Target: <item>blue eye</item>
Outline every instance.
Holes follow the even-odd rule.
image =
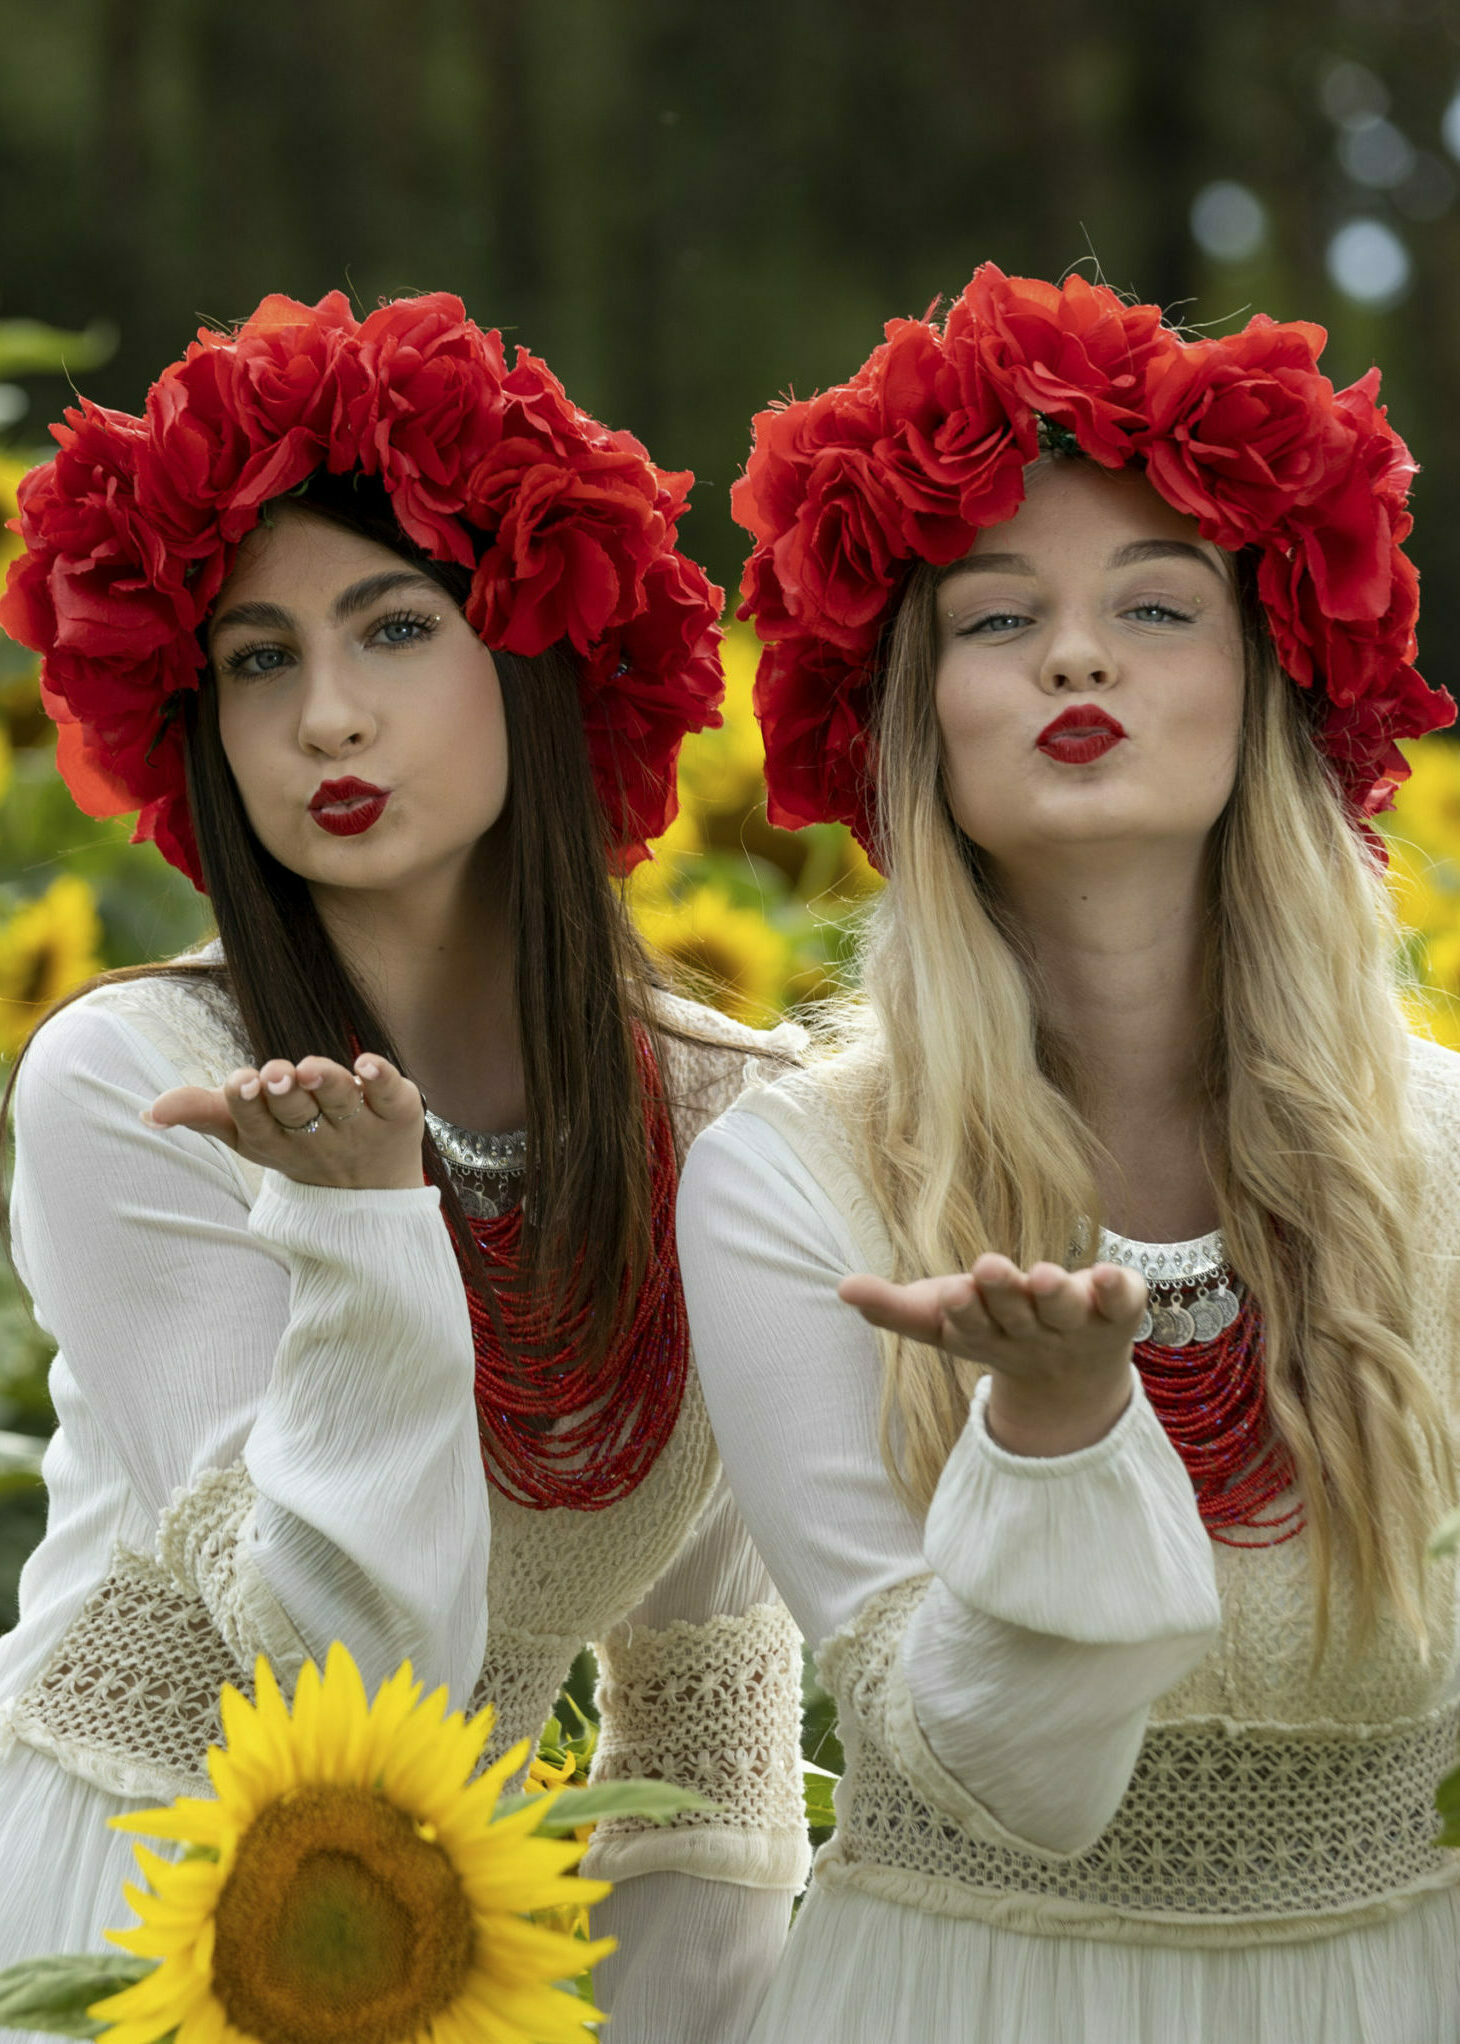
[[[1174,621],[1184,623],[1190,623],[1194,621],[1191,614],[1166,603],[1150,602],[1133,606],[1125,615],[1141,618],[1145,621]]]
[[[1013,629],[1033,621],[1027,615],[1016,613],[991,613],[968,624],[955,629],[955,636],[969,636]]]
[[[256,678],[277,672],[280,666],[287,663],[289,656],[285,649],[274,643],[258,642],[238,648],[229,654],[222,664],[226,674],[247,679]]]
[[[435,635],[440,623],[439,617],[400,610],[378,620],[372,629],[369,638],[391,647],[422,643]]]

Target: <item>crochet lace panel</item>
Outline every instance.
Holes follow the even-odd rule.
[[[163,1799],[207,1790],[206,1750],[223,1738],[217,1700],[226,1682],[248,1692],[250,1687],[202,1599],[185,1595],[171,1575],[152,1558],[118,1547],[109,1574],[90,1597],[45,1666],[14,1706],[12,1728],[19,1739],[56,1757],[68,1770],[115,1794]]]
[[[856,1625],[822,1650],[823,1678],[839,1702],[848,1769],[837,1794],[836,1877],[885,1888],[889,1872],[906,1876],[897,1892],[931,1910],[1019,1922],[1030,1929],[1087,1915],[1086,1935],[1120,1937],[1120,1918],[1158,1920],[1173,1941],[1214,1924],[1262,1926],[1333,1916],[1383,1912],[1397,1898],[1460,1877],[1460,1855],[1435,1849],[1434,1786],[1454,1760],[1460,1713],[1447,1709],[1387,1737],[1316,1737],[1301,1730],[1192,1723],[1157,1727],[1148,1733],[1125,1796],[1111,1824],[1091,1848],[1075,1855],[1045,1854],[974,1835],[950,1813],[963,1793],[949,1776],[948,1810],[920,1795],[893,1758],[899,1741],[890,1710],[901,1639],[926,1581],[901,1585],[869,1603]]]
[[[544,1726],[583,1641],[581,1637],[531,1634],[495,1626],[489,1632],[482,1669],[471,1698],[468,1714],[472,1716],[491,1703],[495,1709],[495,1723],[484,1754],[483,1766],[495,1760],[523,1739],[529,1740],[534,1753]]]
[[[676,1829],[735,1829],[805,1836],[800,1764],[801,1670],[799,1636],[785,1607],[761,1603],[740,1617],[720,1616],[703,1625],[675,1624],[662,1630],[624,1626],[600,1644],[598,1699],[601,1723],[593,1779],[662,1778],[696,1792],[717,1806],[713,1811],[688,1812],[673,1820]],[[647,1829],[644,1819],[613,1819],[598,1827],[605,1839]]]
[[[209,1610],[218,1631],[242,1672],[251,1676],[258,1654],[264,1654],[276,1671],[292,1680],[308,1656],[307,1648],[251,1558],[251,1538],[257,1494],[242,1460],[224,1471],[206,1471],[191,1488],[179,1492],[159,1523],[157,1558],[185,1592],[195,1591]]]

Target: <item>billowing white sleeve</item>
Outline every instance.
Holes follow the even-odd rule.
[[[794,1891],[804,1883],[809,1861],[800,1769],[800,1641],[722,1479],[691,1540],[637,1609],[599,1648],[601,1733],[595,1778],[638,1776],[675,1780],[714,1801],[719,1814],[688,1817],[665,1829],[630,1823],[599,1826],[583,1871],[615,1881],[613,1894],[593,1912],[593,1932],[617,1936],[620,1950],[594,1972],[594,1993],[612,2016],[616,2044],[742,2044],[784,1942]]]
[[[202,1598],[245,1669],[260,1650],[288,1672],[343,1639],[372,1686],[409,1656],[429,1686],[445,1681],[464,1704],[480,1665],[485,1637],[489,1516],[473,1399],[473,1357],[468,1308],[435,1188],[360,1191],[304,1186],[270,1171],[251,1211],[246,1182],[227,1146],[189,1131],[149,1129],[138,1115],[179,1076],[153,1044],[102,1004],[66,1009],[41,1028],[22,1065],[15,1092],[16,1165],[11,1203],[17,1268],[143,1510],[157,1523],[160,1558]]]
[[[899,1500],[884,1469],[878,1439],[882,1362],[876,1335],[834,1289],[859,1264],[844,1218],[779,1132],[743,1107],[720,1119],[694,1146],[682,1181],[677,1229],[685,1289],[704,1388],[726,1470],[752,1537],[807,1639],[822,1642],[847,1627],[875,1594],[930,1573],[929,1588],[905,1634],[900,1668],[929,1760],[916,1785],[957,1815],[968,1797],[1004,1832],[1037,1851],[1079,1851],[1109,1823],[1130,1779],[1151,1702],[1199,1661],[1221,1621],[1210,1550],[1185,1473],[1140,1390],[1107,1438],[1073,1456],[1034,1461],[1008,1454],[989,1439],[978,1397],[922,1529]]]

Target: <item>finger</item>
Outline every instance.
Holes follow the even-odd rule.
[[[309,1127],[318,1120],[319,1112],[312,1095],[298,1084],[296,1068],[289,1060],[268,1060],[260,1070],[262,1089],[259,1098],[277,1126],[286,1131],[296,1132]]]
[[[365,1104],[384,1120],[396,1122],[409,1121],[422,1113],[420,1092],[413,1083],[401,1075],[391,1063],[377,1054],[366,1052],[355,1060],[354,1072],[361,1079]]]
[[[1028,1276],[1029,1297],[1035,1319],[1042,1326],[1056,1332],[1071,1332],[1085,1323],[1089,1316],[1089,1308],[1080,1286],[1071,1275],[1060,1266],[1050,1263],[1037,1263],[1031,1269]]]
[[[1034,1332],[1038,1326],[1028,1294],[1028,1280],[1009,1259],[994,1254],[977,1259],[971,1274],[977,1287],[979,1296],[996,1330],[1010,1336],[1023,1336]]]
[[[1144,1282],[1138,1273],[1122,1266],[1102,1264],[1094,1267],[1090,1273],[1091,1297],[1096,1312],[1111,1324],[1134,1331],[1145,1308],[1147,1294]]]
[[[354,1074],[335,1062],[321,1057],[303,1059],[296,1068],[296,1081],[330,1122],[338,1126],[353,1117],[364,1105],[362,1083]]]
[[[194,1086],[182,1086],[163,1092],[142,1115],[143,1123],[156,1128],[186,1127],[237,1146],[237,1128],[222,1091]]]
[[[937,1346],[942,1329],[943,1315],[938,1299],[938,1281],[919,1280],[909,1285],[898,1285],[868,1274],[856,1274],[843,1279],[838,1286],[838,1297],[858,1310],[870,1324]]]
[[[971,1274],[962,1275],[941,1281],[940,1302],[945,1322],[945,1335],[949,1331],[962,1340],[985,1338],[998,1332],[990,1319]]]

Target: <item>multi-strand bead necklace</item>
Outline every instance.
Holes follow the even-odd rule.
[[[1293,1464],[1287,1445],[1272,1433],[1267,1408],[1264,1329],[1259,1306],[1233,1276],[1219,1232],[1180,1244],[1141,1243],[1101,1230],[1098,1259],[1138,1270],[1145,1280],[1151,1302],[1135,1337],[1134,1358],[1151,1405],[1191,1476],[1201,1517],[1212,1539],[1227,1545],[1279,1545],[1303,1531],[1302,1502],[1292,1500]]]
[[[461,1199],[472,1235],[490,1272],[504,1341],[484,1301],[466,1285],[475,1354],[475,1391],[486,1470],[491,1483],[518,1502],[539,1509],[601,1510],[631,1493],[641,1483],[675,1427],[684,1393],[688,1364],[688,1328],[675,1247],[674,1222],[677,1170],[671,1127],[648,1038],[640,1032],[637,1044],[651,1175],[651,1253],[645,1276],[630,1302],[627,1276],[619,1286],[620,1331],[604,1359],[592,1369],[579,1360],[594,1302],[564,1314],[555,1294],[534,1293],[521,1269],[526,1134],[486,1135],[460,1129],[427,1111],[428,1127]]]

